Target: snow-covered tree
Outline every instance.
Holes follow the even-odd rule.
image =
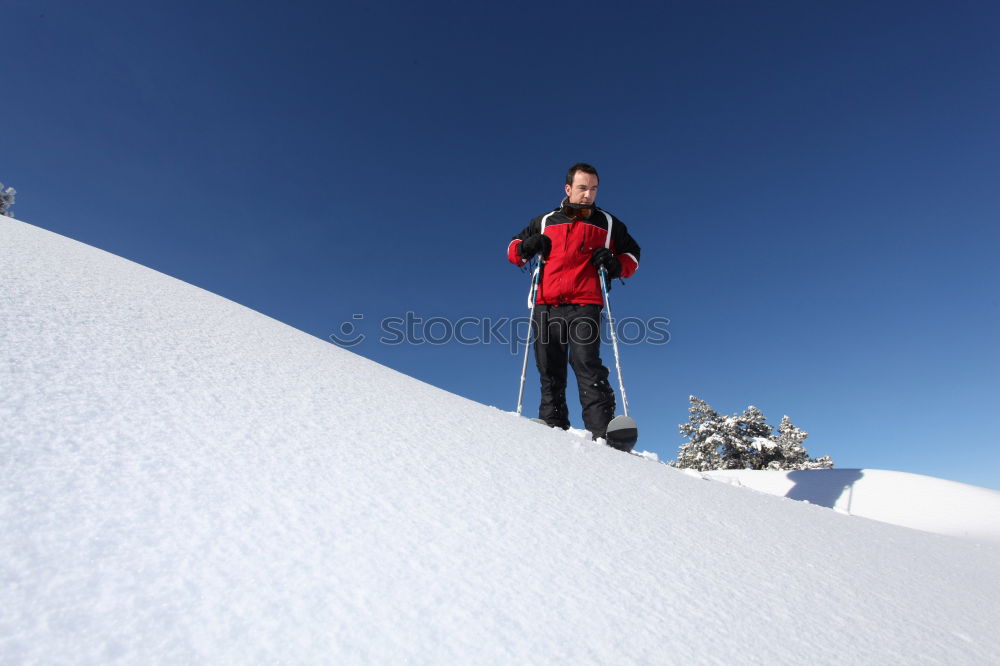
[[[722,468],[722,458],[720,451],[725,440],[720,427],[721,417],[705,402],[690,395],[689,423],[679,425],[680,432],[689,438],[689,442],[680,447],[677,460],[673,464],[678,467],[691,468],[703,471]]]
[[[776,450],[779,455],[768,461],[767,468],[792,470],[797,469],[826,469],[834,467],[834,463],[829,456],[814,459],[809,457],[807,452],[802,444],[809,434],[791,423],[790,416],[784,415],[778,427],[779,437],[775,440]]]
[[[12,217],[12,213],[9,211],[9,207],[13,205],[16,192],[14,188],[10,187],[4,188],[3,183],[0,183],[0,215]]]
[[[775,438],[772,426],[768,425],[762,411],[751,405],[740,414],[722,417],[706,403],[694,396],[690,396],[689,423],[679,425],[680,432],[690,440],[680,447],[677,460],[671,463],[675,467],[691,468],[701,471],[717,469],[773,469],[786,470],[831,468],[834,462],[828,457],[811,460],[802,444],[809,434],[794,426],[787,415],[783,418]]]

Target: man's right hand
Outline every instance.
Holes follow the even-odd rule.
[[[542,258],[547,258],[551,250],[552,245],[551,240],[547,235],[540,234],[534,234],[525,239],[521,242],[519,251],[522,258],[528,260],[537,254],[541,254]]]

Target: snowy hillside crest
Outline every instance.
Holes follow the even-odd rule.
[[[834,511],[702,479],[441,391],[177,279],[29,225],[0,219],[0,420],[5,428],[0,447],[0,664],[208,663],[803,663],[990,663],[1000,652],[998,547],[840,515]]]

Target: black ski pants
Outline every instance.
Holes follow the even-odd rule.
[[[541,381],[541,401],[538,416],[552,427],[569,428],[568,409],[566,404],[567,362],[572,366],[576,377],[584,424],[594,437],[604,437],[608,423],[614,415],[615,405],[614,393],[608,381],[609,372],[600,359],[600,305],[537,305],[534,312],[533,325],[535,337],[535,358]]]

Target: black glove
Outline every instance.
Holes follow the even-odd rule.
[[[609,249],[602,247],[593,251],[590,263],[599,269],[602,265],[605,269],[610,280],[621,276],[622,266],[620,262]]]
[[[551,250],[552,244],[550,238],[543,234],[534,234],[523,240],[520,246],[520,254],[523,259],[528,260],[537,254],[541,254],[542,258],[547,258]]]

